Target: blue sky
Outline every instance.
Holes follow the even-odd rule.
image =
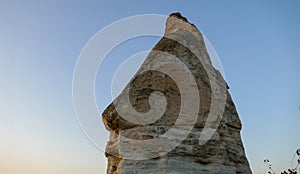
[[[114,0],[106,1],[27,1],[1,0],[0,5],[0,73],[1,80],[0,87],[1,104],[0,117],[0,170],[7,174],[18,173],[67,173],[105,173],[106,161],[103,152],[94,147],[86,138],[79,127],[73,110],[72,95],[72,76],[77,59],[83,47],[94,34],[107,25],[120,19],[134,15],[145,14],[162,14],[167,15],[172,12],[179,11],[200,29],[210,41],[217,52],[222,63],[229,86],[243,125],[242,136],[248,159],[254,173],[265,173],[264,158],[270,159],[274,168],[278,173],[289,167],[295,150],[300,147],[299,131],[300,113],[300,67],[300,15],[298,11],[300,5],[299,1],[219,1],[201,0],[181,1],[177,0],[169,1],[157,1],[136,0],[118,1]],[[100,112],[111,102],[107,92],[101,92],[102,84],[110,83],[109,78],[105,79],[99,78],[104,74],[111,74],[107,69],[118,66],[125,58],[137,51],[150,49],[160,39],[152,36],[139,39],[133,39],[119,46],[108,57],[97,77],[96,94]],[[103,132],[99,137],[101,142],[105,145],[107,133]]]

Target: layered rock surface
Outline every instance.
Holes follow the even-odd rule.
[[[106,108],[102,115],[103,122],[110,134],[105,153],[108,159],[107,174],[119,174],[170,173],[174,174],[178,173],[234,174],[232,173],[247,174],[251,172],[244,149],[240,134],[242,126],[234,104],[222,75],[213,67],[202,36],[198,29],[178,13],[173,13],[167,20],[165,35],[154,47],[136,74],[118,98]],[[183,89],[177,81],[185,70],[175,66],[168,66],[170,63],[182,62],[188,69],[193,77],[193,79],[182,77],[182,82],[189,87]],[[220,115],[212,110],[214,102],[222,103],[219,93],[214,95],[213,91],[216,84],[220,87],[219,91],[224,92],[224,104]],[[189,112],[182,113],[181,110],[188,107],[196,108],[198,112],[194,120]],[[197,90],[197,95],[188,96],[190,100],[186,101],[185,95],[189,95],[189,90],[186,94],[181,92],[185,89]],[[208,132],[207,140],[200,143],[202,133],[208,130],[214,130],[211,137]],[[173,77],[158,70],[160,65],[175,75]],[[133,116],[132,108],[138,113],[144,114],[140,119]],[[158,108],[153,114],[144,115],[154,107]],[[123,98],[128,95],[129,105]],[[184,121],[178,122],[179,115]],[[216,113],[213,117],[209,116],[210,113]],[[213,78],[217,83],[213,85],[212,80]],[[156,98],[152,96],[156,92]],[[205,128],[209,123],[209,129]],[[164,101],[161,96],[165,97]]]

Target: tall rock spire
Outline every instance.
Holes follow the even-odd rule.
[[[202,35],[196,27],[178,13],[172,13],[167,20],[164,37],[156,44],[136,74],[122,92],[106,109],[102,115],[103,122],[110,134],[105,153],[108,159],[107,174],[113,174],[180,173],[234,174],[232,173],[247,174],[251,172],[240,135],[241,123],[225,82],[221,74],[213,67]]]

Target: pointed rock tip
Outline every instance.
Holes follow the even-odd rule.
[[[170,14],[168,19],[173,18],[171,17],[175,17],[175,18],[187,23],[191,25],[196,28],[197,28],[194,24],[189,21],[188,20],[186,17],[182,16],[180,12],[175,12]]]
[[[180,12],[176,12],[172,13],[168,16],[171,17],[175,17],[182,20],[186,22],[190,22],[186,19],[188,18],[183,17]]]
[[[175,32],[179,30],[184,30],[190,32],[197,38],[201,41],[202,39],[203,41],[203,37],[201,33],[198,29],[194,24],[189,22],[186,17],[183,17],[180,12],[175,12],[170,14],[166,22],[165,35],[167,35]]]

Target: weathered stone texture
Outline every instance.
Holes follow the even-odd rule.
[[[142,160],[134,160],[126,159],[121,155],[124,153],[134,151],[134,145],[127,147],[132,147],[132,149],[122,149],[120,146],[120,136],[138,140],[154,139],[168,131],[174,125],[179,113],[181,101],[181,95],[177,85],[172,78],[158,71],[147,71],[134,77],[125,89],[129,89],[130,99],[130,103],[136,111],[144,113],[150,110],[149,97],[152,92],[158,91],[165,95],[167,100],[167,105],[163,116],[153,123],[146,125],[138,125],[131,123],[120,117],[113,103],[117,103],[122,94],[105,110],[102,116],[105,126],[110,132],[110,138],[107,144],[106,153],[108,160],[107,174],[141,174],[150,173],[195,174],[199,173],[214,174],[247,174],[251,173],[241,138],[240,133],[242,126],[239,117],[232,99],[226,88],[226,100],[225,109],[217,128],[217,130],[209,141],[203,145],[199,145],[200,134],[204,127],[210,109],[211,101],[211,85],[206,71],[203,65],[204,63],[211,64],[202,35],[195,26],[187,21],[188,20],[177,13],[171,15],[167,20],[165,36],[156,45],[153,50],[165,52],[176,57],[188,67],[195,79],[199,91],[200,105],[198,117],[189,136],[178,145],[177,147],[166,154],[160,155],[155,158]],[[139,70],[141,71],[152,63],[156,63],[157,57],[162,56],[158,53],[152,50]],[[176,41],[181,39],[197,51],[193,52],[186,47]],[[216,75],[215,78],[222,81],[223,79],[221,75],[217,70],[213,69]],[[199,61],[198,56],[202,56],[204,62]],[[152,147],[145,147],[145,150],[149,150]]]

